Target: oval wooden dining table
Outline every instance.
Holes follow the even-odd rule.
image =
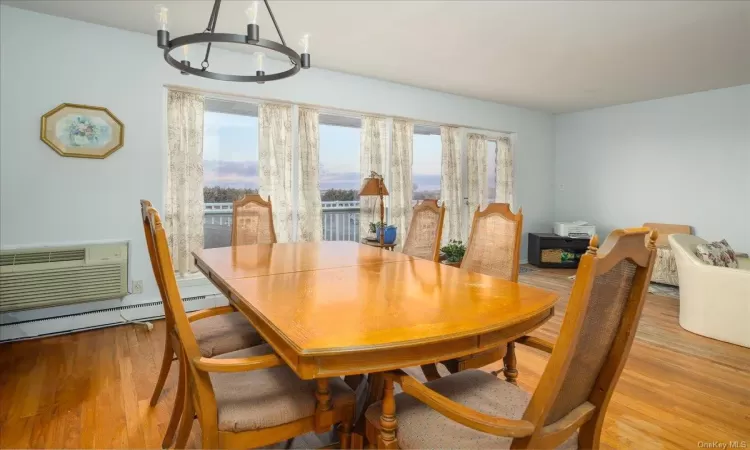
[[[383,379],[376,374],[389,370],[422,365],[481,352],[504,345],[534,330],[553,316],[557,294],[537,288],[353,242],[318,242],[314,243],[283,243],[219,248],[196,251],[194,255],[197,266],[248,320],[301,379],[318,379],[318,399],[325,409],[327,402],[327,378],[350,375],[369,374],[370,401],[377,400]],[[352,446],[361,443],[361,436],[353,435]]]

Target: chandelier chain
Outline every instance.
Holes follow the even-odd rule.
[[[264,3],[267,9],[277,32],[281,41],[282,45],[286,46],[286,43],[282,33],[277,23],[274,15],[268,3],[268,0],[264,0]],[[289,58],[290,62],[294,65],[296,65],[296,62],[291,58]]]
[[[268,11],[273,23],[276,30],[278,34],[282,44],[286,46],[286,43],[281,31],[277,23],[274,15],[268,3],[268,0],[264,0],[264,3]]]
[[[208,25],[205,32],[210,33],[214,33],[218,18],[219,8],[220,8],[221,0],[216,0],[213,6]],[[201,64],[201,67],[203,71],[207,70],[210,64],[208,61],[212,45],[210,41],[207,46],[206,54]]]
[[[205,32],[213,32],[215,28],[216,22],[216,20],[218,16],[218,12],[220,5],[221,0],[217,0],[214,4],[212,8],[212,11],[210,15],[208,24],[205,30]]]

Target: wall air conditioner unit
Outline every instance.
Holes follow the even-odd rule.
[[[114,244],[101,244],[0,251],[0,312],[12,311],[63,305],[123,297],[127,294],[128,243],[116,243]]]

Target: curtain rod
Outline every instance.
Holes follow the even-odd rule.
[[[402,120],[408,120],[420,125],[447,126],[466,129],[467,132],[487,133],[500,134],[510,138],[515,133],[511,132],[497,130],[483,129],[468,125],[441,123],[393,115],[389,115],[338,108],[332,108],[328,106],[295,102],[270,98],[255,97],[239,94],[195,88],[177,85],[167,84],[163,86],[169,89],[200,94],[206,96],[212,97],[222,100],[237,101],[241,99],[252,102],[269,102],[288,105],[318,109],[322,114],[338,114],[359,117],[365,115],[382,118],[390,118]]]

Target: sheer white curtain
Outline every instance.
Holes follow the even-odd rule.
[[[464,237],[467,241],[470,233],[474,215],[478,208],[486,206],[487,200],[487,183],[488,179],[487,168],[487,140],[486,136],[479,134],[468,134],[467,158],[468,180],[468,212],[469,210],[468,222],[464,228],[466,229]]]
[[[413,192],[412,177],[413,147],[413,123],[408,121],[394,119],[392,130],[392,151],[390,163],[391,173],[389,191],[391,223],[397,226],[397,247],[401,250],[411,220],[412,212],[412,196]]]
[[[265,103],[259,105],[258,119],[259,123],[259,176],[260,180],[259,193],[265,198],[271,197],[274,227],[278,242],[287,242],[291,239],[292,223],[291,192],[292,168],[292,147],[291,106]]]
[[[511,145],[511,141],[509,137],[497,138],[496,190],[496,202],[508,203],[513,211],[514,209],[514,188],[513,190],[514,178],[513,161]]]
[[[384,176],[386,144],[386,123],[385,118],[362,116],[361,135],[360,164],[361,179],[369,177],[371,170]],[[363,237],[369,233],[369,222],[378,222],[380,219],[380,209],[379,198],[371,196],[360,197],[360,236]],[[390,191],[390,187],[386,186]]]
[[[169,90],[168,95],[167,113],[168,125],[168,155],[166,213],[164,223],[168,236],[168,242],[175,270],[181,275],[197,272],[191,252],[203,248],[204,242],[203,160],[204,100],[202,96],[191,93]]]
[[[300,107],[298,132],[299,136],[299,161],[297,174],[299,189],[298,229],[298,241],[322,241],[322,211],[319,178],[319,153],[320,149],[319,126],[319,112],[314,109]]]
[[[461,195],[461,170],[460,137],[459,129],[455,127],[441,126],[441,145],[442,149],[441,170],[441,199],[446,208],[442,242],[446,243],[449,239],[462,240],[461,223],[462,200]]]

